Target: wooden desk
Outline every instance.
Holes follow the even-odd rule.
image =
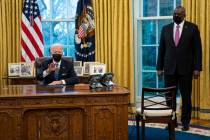
[[[129,91],[121,87],[116,87],[111,91],[106,91],[106,89],[102,89],[97,91],[92,91],[88,89],[79,89],[75,90],[71,87],[50,87],[30,85],[9,85],[0,89],[1,94],[0,97],[0,140],[128,140],[128,95]]]
[[[9,81],[10,81],[10,85],[26,85],[37,84],[38,83],[35,77],[3,77],[4,80],[7,80],[7,85],[9,85]]]
[[[27,85],[38,84],[38,80],[37,82],[36,77],[3,77],[4,80],[7,80],[7,85],[9,85],[9,81],[10,81],[10,85]],[[79,83],[88,83],[89,77],[88,75],[84,76],[79,76]]]

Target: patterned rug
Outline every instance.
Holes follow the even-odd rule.
[[[204,140],[210,140],[210,128],[206,127],[198,126],[191,125],[190,128],[190,130],[189,131],[185,131],[185,133],[197,134],[198,135],[207,136],[207,139]],[[165,124],[151,123],[146,123],[146,127],[150,128],[154,128],[165,129],[166,125]],[[131,120],[129,120],[128,123],[129,126],[134,126],[136,125],[135,121]],[[176,131],[180,132],[184,132],[181,130],[181,126],[179,125],[177,129],[176,127]],[[188,140],[190,140],[189,138]]]

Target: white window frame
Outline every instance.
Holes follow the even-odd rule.
[[[144,45],[142,45],[142,38],[141,36],[139,41],[139,31],[141,35],[142,33],[142,21],[147,20],[155,20],[156,22],[156,27],[157,27],[158,22],[157,22],[158,20],[171,19],[174,17],[170,16],[159,16],[160,2],[160,0],[157,0],[157,16],[145,17],[143,17],[143,0],[133,0],[133,16],[134,20],[133,24],[134,42],[134,63],[135,63],[134,67],[134,71],[135,77],[134,75],[135,85],[135,94],[134,98],[135,102],[139,102],[141,98],[143,83],[142,76],[142,72],[153,72],[156,70],[143,70],[142,67],[142,47],[147,46],[154,46],[154,47],[159,45],[158,43],[158,39],[156,39],[156,44]],[[176,6],[176,0],[173,0],[173,5],[175,9]],[[158,37],[158,28],[156,28],[156,32],[156,37]],[[158,77],[156,77],[156,86],[158,86]],[[156,56],[157,58],[158,51],[157,47],[156,50]],[[140,29],[138,28],[138,24],[140,21]],[[140,60],[137,58],[141,58]]]

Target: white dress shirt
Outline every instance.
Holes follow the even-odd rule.
[[[184,23],[185,21],[184,20],[179,24],[179,36],[180,34],[179,38],[180,38],[183,30]],[[176,25],[177,27],[178,25],[178,23],[177,25],[174,21],[173,34],[173,39],[175,40]]]

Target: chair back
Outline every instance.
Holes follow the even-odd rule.
[[[141,114],[145,113],[144,112],[144,110],[167,110],[172,109],[175,113],[176,107],[176,97],[175,93],[176,89],[176,86],[171,86],[173,87],[159,88],[150,88],[144,87],[142,90],[141,110]]]

